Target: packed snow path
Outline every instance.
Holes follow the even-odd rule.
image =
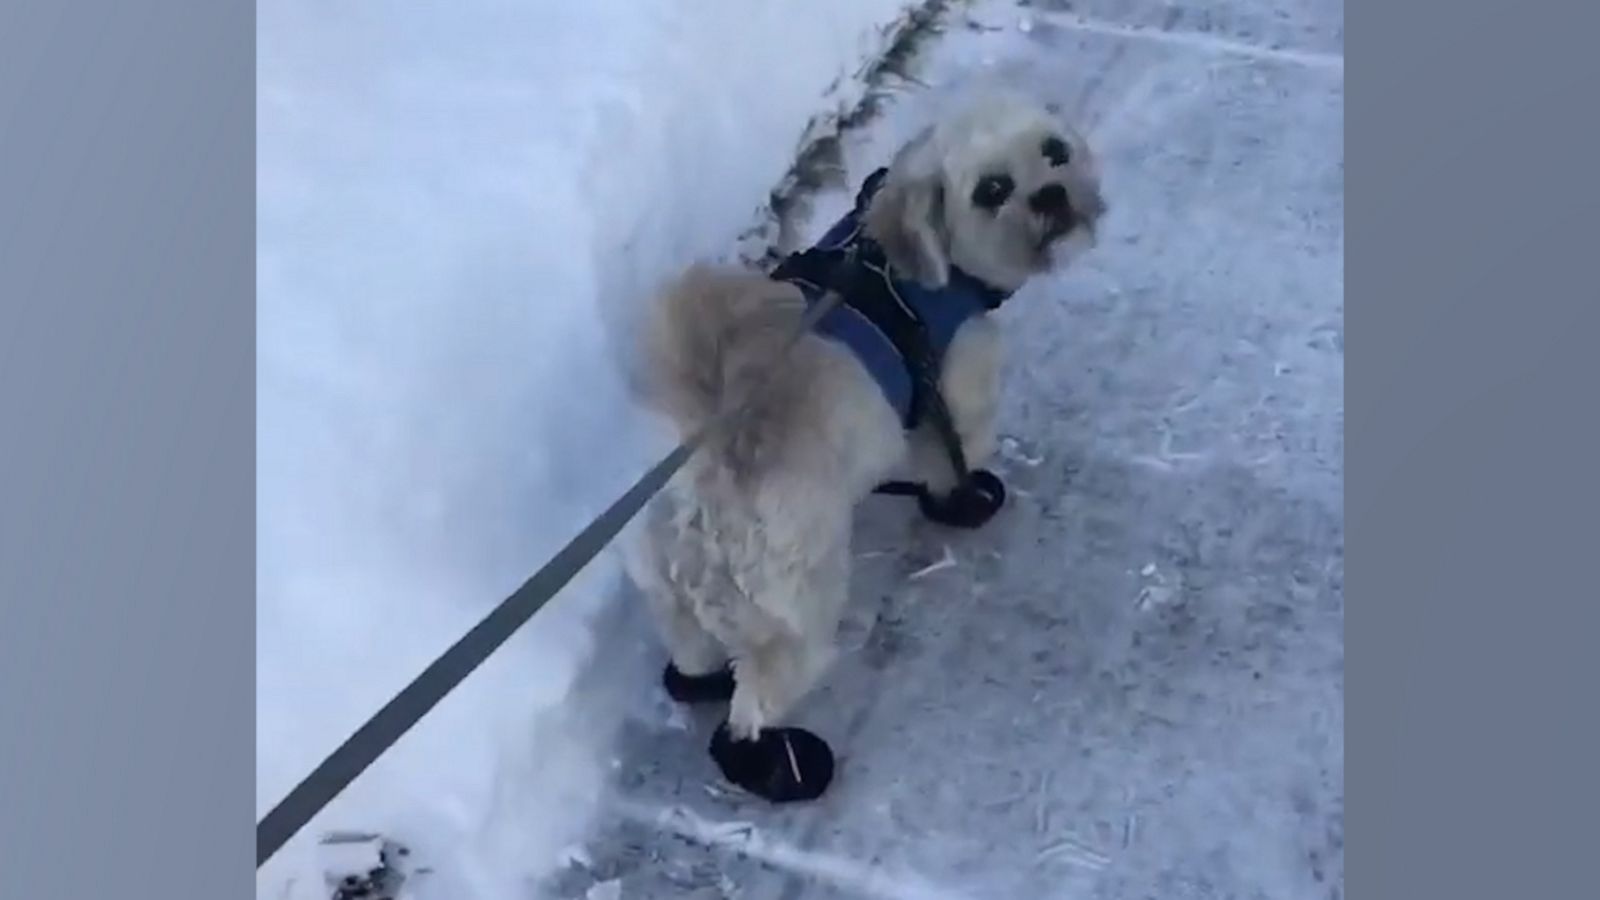
[[[984,531],[958,534],[920,522],[909,502],[873,497],[859,515],[858,564],[842,662],[801,710],[798,722],[828,737],[840,755],[840,776],[820,803],[777,810],[721,787],[703,747],[718,713],[674,710],[654,682],[664,655],[635,604],[613,625],[619,646],[596,663],[595,690],[611,690],[619,658],[641,658],[637,700],[617,746],[615,790],[594,838],[550,886],[558,895],[633,898],[969,897],[974,898],[1339,898],[1343,891],[1343,12],[1340,0],[1220,0],[1203,9],[1144,0],[994,1],[959,8],[909,67],[915,81],[839,146],[845,177],[792,223],[800,240],[830,223],[856,185],[966,82],[993,76],[1057,103],[1086,126],[1102,159],[1110,215],[1098,250],[1074,271],[1027,286],[1002,312],[1011,342],[998,469],[1011,487],[1011,503]]]

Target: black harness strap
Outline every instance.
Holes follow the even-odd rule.
[[[958,484],[966,481],[969,469],[954,420],[940,387],[942,361],[932,347],[925,324],[911,307],[899,300],[886,267],[880,268],[864,260],[864,267],[878,276],[872,290],[861,292],[863,305],[854,305],[858,310],[869,303],[873,310],[868,315],[885,330],[902,354],[913,380],[912,429],[925,419],[931,422],[945,448]]]
[[[913,307],[903,301],[896,290],[889,263],[881,247],[858,227],[841,246],[815,247],[788,256],[772,271],[771,277],[782,281],[803,282],[822,290],[838,293],[842,302],[869,320],[889,338],[904,361],[914,386],[908,430],[916,428],[924,419],[931,421],[945,449],[958,485],[967,482],[970,472],[953,417],[939,387],[942,360],[932,345],[926,325]],[[888,170],[880,169],[869,176],[857,196],[853,213],[859,223]],[[882,493],[921,494],[920,486],[892,482],[879,489]]]

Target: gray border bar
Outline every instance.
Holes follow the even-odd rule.
[[[1596,361],[1600,319],[1595,94],[1600,10],[1583,4],[1466,2],[1450,4],[1371,4],[1355,12],[1347,71],[1349,160],[1347,537],[1348,859],[1349,896],[1367,898],[1551,898],[1591,896],[1595,790],[1597,581],[1591,573],[1600,526],[1596,526]]]
[[[249,832],[253,806],[253,370],[254,10],[249,4],[155,2],[33,3],[0,1],[0,540],[0,898],[245,897],[253,893]]]

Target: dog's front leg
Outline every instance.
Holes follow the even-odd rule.
[[[909,437],[909,466],[923,512],[931,519],[950,526],[974,528],[986,523],[1004,505],[1005,489],[997,475],[982,467],[996,451],[1001,349],[999,325],[987,316],[969,321],[957,332],[946,354],[940,388],[969,470],[965,483],[959,483],[946,443],[935,423],[924,422]]]
[[[1000,394],[1001,333],[997,322],[988,315],[969,320],[956,334],[947,352],[941,377],[941,392],[949,409],[968,464],[973,470],[982,467],[993,455],[997,446],[997,423]]]
[[[688,602],[667,599],[654,604],[664,639],[668,647],[670,660],[663,674],[663,686],[674,700],[681,703],[701,703],[727,701],[732,697],[735,686],[728,655],[719,642],[702,627]]]
[[[719,640],[704,627],[696,612],[696,597],[707,593],[703,536],[690,527],[670,491],[651,503],[623,541],[623,559],[628,575],[641,592],[657,624],[670,658],[662,677],[664,687],[674,700],[681,703],[727,702],[735,689],[728,654]]]

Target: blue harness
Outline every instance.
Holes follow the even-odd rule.
[[[958,329],[970,319],[997,308],[1008,295],[953,267],[945,287],[932,291],[913,279],[897,277],[877,244],[866,236],[860,220],[887,171],[880,169],[867,178],[852,210],[829,229],[814,248],[787,257],[772,273],[773,278],[795,284],[813,306],[831,290],[840,294],[841,301],[819,319],[813,330],[848,347],[875,379],[907,430],[915,429],[925,414],[948,420],[937,386],[944,356]],[[950,423],[940,422],[941,431]]]

